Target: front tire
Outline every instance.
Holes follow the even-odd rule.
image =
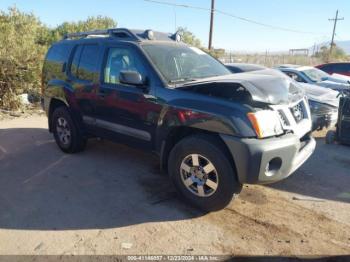
[[[82,135],[81,131],[76,123],[75,124],[71,115],[66,107],[60,107],[55,109],[52,116],[52,120],[53,132],[55,140],[57,144],[62,151],[66,153],[74,153],[79,152],[84,150],[87,142],[86,138]]]
[[[185,138],[175,145],[169,156],[168,163],[168,168],[169,174],[175,186],[182,196],[192,204],[206,211],[216,211],[225,208],[231,201],[234,195],[241,191],[242,186],[237,180],[236,174],[224,150],[223,145],[213,137],[204,135],[198,135]]]

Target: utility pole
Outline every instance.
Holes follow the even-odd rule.
[[[213,28],[214,20],[215,4],[215,0],[211,0],[211,12],[210,25],[209,38],[208,49],[211,50],[212,48],[212,42]]]
[[[333,50],[334,44],[335,46],[334,39],[336,31],[337,22],[341,20],[344,20],[344,18],[338,18],[338,11],[337,9],[335,18],[329,19],[329,21],[334,21],[334,25],[333,30],[331,43],[330,48],[329,57],[330,59]]]

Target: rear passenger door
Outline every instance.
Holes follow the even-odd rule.
[[[73,54],[71,57],[70,65],[68,71],[68,80],[72,89],[75,98],[71,100],[74,101],[73,108],[79,112],[86,124],[92,124],[95,117],[95,105],[97,97],[96,97],[98,86],[100,64],[102,59],[101,58],[102,47],[99,44],[91,43],[87,44],[80,44],[75,46]]]

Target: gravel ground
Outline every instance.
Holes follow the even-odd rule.
[[[159,173],[157,158],[144,152],[105,141],[91,140],[85,152],[74,155],[65,155],[56,146],[48,131],[46,118],[41,116],[0,121],[0,254],[48,254],[52,255],[75,254],[224,254],[243,256],[262,256],[293,257],[335,255],[350,255],[350,147],[339,145],[325,145],[322,136],[318,135],[316,153],[293,176],[279,183],[268,186],[246,185],[238,198],[227,209],[213,213],[204,213],[184,204],[178,197],[166,176]]]

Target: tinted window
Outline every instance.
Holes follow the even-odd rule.
[[[96,77],[98,73],[99,50],[99,45],[82,45],[76,47],[70,70],[71,75],[79,79],[90,81],[93,81]]]
[[[47,78],[51,79],[58,78],[62,78],[64,77],[63,66],[66,61],[67,63],[72,47],[73,46],[66,44],[56,44],[58,45],[53,45],[49,50],[46,59],[43,72],[46,76]]]
[[[330,70],[336,73],[338,72],[340,73],[345,72],[349,72],[350,70],[350,64],[345,64],[346,63],[342,64],[334,64],[332,70]]]
[[[134,71],[138,72],[142,75],[144,75],[145,71],[141,61],[137,55],[134,51],[128,48],[110,48],[108,51],[108,55],[104,72],[104,82],[106,83],[115,84],[119,83],[119,76],[121,71]]]
[[[326,72],[331,71],[333,70],[333,65],[331,64],[327,64],[329,65],[323,65],[318,68],[324,71],[328,71]]]
[[[71,46],[69,45],[61,44],[57,45],[53,45],[48,52],[47,56],[47,60],[51,62],[54,62],[62,64],[67,61],[71,51]]]
[[[72,76],[78,77],[78,69],[81,53],[83,46],[80,45],[75,48],[75,51],[74,56],[72,61],[71,66],[70,72]]]

